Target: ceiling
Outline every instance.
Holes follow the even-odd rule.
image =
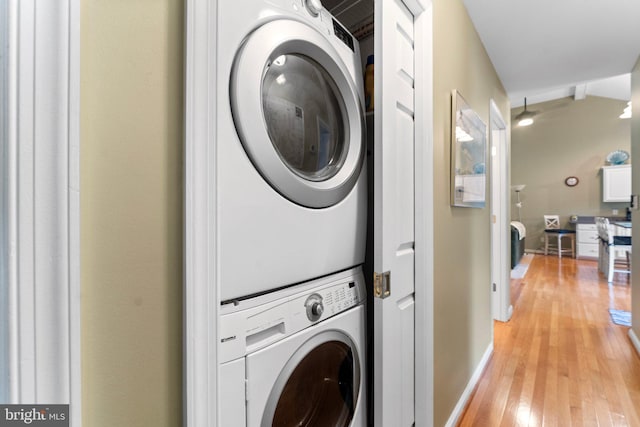
[[[521,106],[525,96],[529,104],[570,96],[580,99],[587,95],[593,95],[625,100],[630,100],[630,73],[640,54],[640,0],[463,0],[465,5],[514,107]]]
[[[509,96],[512,108],[522,106],[526,96],[528,105],[566,97],[581,99],[588,95],[592,95],[624,100],[630,100],[630,71],[640,55],[640,0],[462,0]],[[322,0],[324,6],[360,40],[368,36],[373,32],[373,12],[375,0]]]

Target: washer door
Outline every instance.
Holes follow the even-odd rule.
[[[324,208],[336,204],[348,195],[358,179],[364,156],[364,119],[356,85],[334,47],[316,30],[300,22],[289,20],[276,20],[264,24],[249,35],[236,55],[231,78],[230,94],[233,119],[242,144],[253,164],[266,181],[278,192],[295,203],[312,208]]]
[[[348,426],[354,416],[360,388],[360,361],[354,344],[348,336],[336,331],[327,331],[316,335],[299,348],[288,361],[274,385],[269,397],[261,423],[262,427],[317,426]]]

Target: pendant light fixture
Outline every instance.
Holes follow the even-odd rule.
[[[534,121],[533,118],[536,114],[536,112],[528,111],[527,108],[526,96],[524,99],[524,110],[516,116],[515,117],[516,122],[517,120],[518,126],[522,127],[531,125]]]

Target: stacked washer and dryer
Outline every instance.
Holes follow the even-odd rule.
[[[225,426],[362,426],[366,424],[365,288],[361,267],[365,256],[367,201],[362,77],[358,42],[322,6],[319,0],[245,0],[240,2],[218,1],[217,104],[217,185],[219,293],[222,303],[220,311],[220,423]]]

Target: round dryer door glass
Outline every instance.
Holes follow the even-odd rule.
[[[332,40],[313,27],[291,19],[276,19],[259,27],[248,36],[236,54],[230,76],[230,102],[234,125],[241,144],[257,172],[278,193],[293,203],[310,208],[328,208],[346,199],[360,180],[366,149],[365,130],[361,86],[355,82],[361,78],[359,70],[360,59],[357,50],[352,54],[336,50],[334,43],[344,44],[339,40]]]
[[[354,355],[350,347],[342,341],[328,341],[316,347],[300,361],[289,377],[281,393],[277,403],[271,425],[276,426],[348,426],[354,415],[359,387],[359,376],[354,373]]]
[[[344,105],[335,82],[323,67],[309,57],[299,54],[286,54],[275,58],[266,68],[262,85],[262,97],[264,116],[269,136],[280,157],[291,170],[303,178],[315,181],[325,180],[335,175],[341,167],[345,157],[345,120],[343,116]]]

